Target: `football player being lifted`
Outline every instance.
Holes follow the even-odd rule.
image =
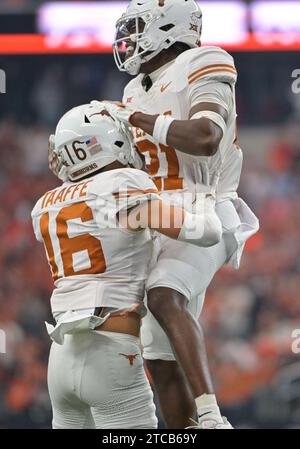
[[[51,299],[51,309],[57,325],[47,327],[52,340],[48,370],[48,385],[53,411],[53,428],[155,428],[157,424],[152,392],[144,371],[140,347],[140,322],[146,311],[144,304],[145,284],[153,246],[150,228],[176,240],[205,246],[214,245],[220,240],[222,232],[221,222],[215,212],[215,199],[209,192],[214,187],[208,186],[205,194],[194,192],[194,201],[202,203],[196,214],[168,204],[159,197],[157,186],[142,169],[142,158],[136,150],[131,137],[121,123],[109,116],[102,103],[97,101],[74,108],[65,114],[58,123],[55,135],[50,138],[50,152],[51,168],[65,183],[46,193],[39,199],[32,212],[33,227],[37,240],[43,242],[55,285]]]
[[[210,248],[200,248],[159,235],[156,240],[157,260],[147,281],[148,308],[150,312],[143,321],[142,338],[145,359],[155,385],[163,415],[169,428],[181,428],[190,425],[190,418],[196,417],[199,428],[227,428],[231,427],[222,417],[216,400],[209,370],[203,334],[198,320],[203,304],[205,292],[215,273],[225,264],[230,263],[238,269],[245,241],[258,230],[258,220],[242,199],[237,194],[243,159],[242,152],[236,141],[236,119],[235,88],[237,73],[233,58],[223,49],[213,46],[201,46],[202,13],[195,0],[132,0],[126,11],[118,21],[116,39],[113,46],[116,63],[119,69],[134,76],[124,90],[123,105],[107,104],[110,114],[132,128],[138,148],[145,155],[150,174],[157,188],[175,201],[194,184],[195,163],[202,175],[203,187],[219,176],[216,210],[223,227],[222,240]]]

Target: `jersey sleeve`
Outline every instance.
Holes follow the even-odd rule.
[[[39,200],[33,209],[31,213],[32,223],[34,234],[36,238],[39,242],[43,242],[43,240],[40,229],[40,219],[41,215],[38,213],[40,200]]]
[[[196,82],[216,81],[226,83],[233,86],[237,80],[237,72],[233,57],[224,50],[218,47],[211,47],[201,47],[190,51],[188,55],[187,68],[187,82],[190,87]]]
[[[123,210],[130,209],[147,201],[156,199],[160,199],[160,197],[157,188],[153,182],[149,177],[147,173],[139,170],[130,170],[123,174],[123,178],[118,187],[113,194],[116,201],[116,208],[117,212]]]
[[[220,104],[228,113],[234,102],[234,88],[237,78],[237,71],[232,56],[222,49],[218,47],[209,46],[191,50],[187,55],[186,67],[186,83],[188,87],[188,96],[190,108],[200,103],[206,102]]]
[[[188,91],[190,109],[196,105],[200,103],[214,103],[219,105],[229,112],[234,102],[234,93],[231,87],[227,84],[220,82],[214,81],[200,82],[196,82],[191,85]]]
[[[125,211],[142,204],[150,200],[161,200],[156,186],[146,173],[140,170],[132,169],[123,169],[109,172],[104,186],[102,177],[101,185],[95,180],[88,190],[95,195],[95,199],[94,216],[98,226],[102,227],[105,225],[109,227],[114,227],[117,221],[117,216],[120,211]]]

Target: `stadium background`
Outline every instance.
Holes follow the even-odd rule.
[[[205,309],[201,319],[206,331],[209,357],[217,394],[222,408],[234,425],[246,428],[281,427],[300,427],[300,355],[292,352],[292,330],[300,328],[300,258],[300,125],[300,95],[292,92],[292,71],[300,68],[300,25],[284,43],[257,43],[249,50],[246,45],[226,45],[235,58],[239,76],[237,88],[239,139],[245,158],[239,193],[251,206],[260,218],[261,230],[247,245],[240,270],[235,272],[227,267],[218,273],[207,293]],[[50,319],[49,299],[52,283],[42,247],[34,241],[29,212],[37,198],[57,182],[47,169],[47,139],[59,117],[69,108],[96,98],[119,99],[129,77],[117,71],[111,53],[87,50],[88,44],[77,50],[39,50],[26,52],[26,37],[36,32],[36,12],[43,2],[35,0],[2,0],[0,4],[0,68],[6,72],[6,94],[0,94],[0,327],[6,334],[6,354],[0,353],[0,428],[48,428],[51,422],[51,411],[46,386],[46,370],[49,342],[43,322]],[[24,33],[22,38],[12,42],[7,36],[16,38],[16,33]],[[247,32],[253,37],[250,24]],[[294,8],[299,7],[300,2],[294,2]]]

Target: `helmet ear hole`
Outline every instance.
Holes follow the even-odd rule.
[[[122,148],[124,144],[124,142],[120,141],[115,141],[114,144],[115,145],[119,147],[120,148]]]
[[[121,151],[118,158],[121,163],[125,165],[128,163],[128,159],[126,154],[122,152]]]
[[[174,27],[175,25],[171,23],[166,25],[165,25],[161,27],[160,26],[160,30],[167,32],[168,31]]]

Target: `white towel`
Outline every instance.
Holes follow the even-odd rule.
[[[91,330],[100,325],[104,323],[110,315],[110,312],[101,318],[94,315],[91,308],[89,311],[85,310],[79,311],[68,311],[62,314],[60,314],[56,326],[54,326],[46,322],[45,323],[50,338],[58,344],[62,345],[64,341],[64,336],[67,334],[72,334],[84,331]]]

